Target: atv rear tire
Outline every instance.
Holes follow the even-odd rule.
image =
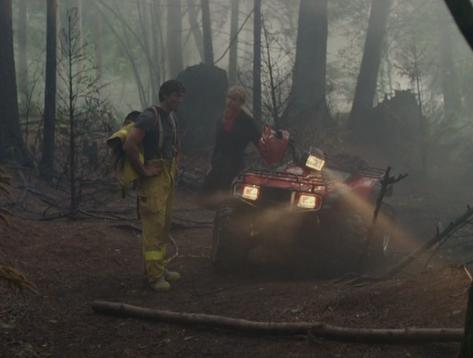
[[[337,243],[336,252],[328,257],[334,257],[328,265],[333,272],[337,274],[344,274],[349,272],[370,271],[377,271],[385,265],[388,240],[384,240],[385,232],[376,227],[372,233],[369,242],[367,241],[371,223],[361,216],[355,213],[344,213],[343,220],[338,221],[334,227],[334,243]]]
[[[212,264],[217,272],[231,272],[240,271],[245,268],[248,261],[248,254],[251,247],[250,242],[250,232],[246,229],[248,226],[243,216],[236,208],[230,207],[223,207],[217,210],[214,222],[211,257]]]
[[[371,245],[372,246],[371,251],[373,252],[375,261],[373,262],[379,269],[386,265],[390,256],[392,255],[392,247],[396,234],[398,223],[397,215],[394,209],[391,205],[384,203],[382,204],[376,227],[374,229],[374,233]],[[383,221],[383,217],[388,220],[387,221]]]

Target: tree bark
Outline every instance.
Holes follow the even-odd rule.
[[[174,78],[182,71],[183,67],[182,44],[182,21],[181,0],[168,0],[167,3],[168,14],[167,19],[167,47],[169,70],[169,77]]]
[[[382,343],[447,342],[458,342],[462,340],[464,329],[429,328],[383,329],[348,328],[330,325],[320,322],[262,322],[231,318],[223,316],[205,314],[185,313],[151,309],[120,303],[101,301],[94,301],[91,306],[95,312],[120,317],[132,317],[154,321],[185,325],[204,326],[226,329],[255,334],[290,335],[306,335],[340,341],[363,343]]]
[[[47,33],[46,56],[46,77],[45,86],[44,109],[44,120],[43,135],[42,156],[40,166],[40,171],[42,176],[48,179],[52,177],[54,170],[55,140],[56,109],[57,65],[57,0],[47,0]]]
[[[230,39],[229,65],[228,75],[229,79],[229,84],[233,85],[237,83],[237,63],[238,43],[237,36],[238,38],[239,9],[239,4],[240,0],[232,0],[231,9]]]
[[[0,0],[0,79],[0,160],[5,159],[17,160],[25,164],[31,164],[31,160],[22,137],[19,121],[18,99],[14,55],[12,17],[12,0]]]
[[[465,321],[465,330],[464,337],[462,341],[461,350],[459,358],[469,358],[473,357],[473,283],[470,287]]]
[[[254,0],[254,35],[253,58],[253,115],[256,120],[261,120],[262,109],[261,80],[261,32],[262,28],[261,21],[261,0]]]
[[[78,92],[74,88],[74,82],[77,81],[77,71],[74,71],[74,64],[81,55],[79,55],[81,49],[76,49],[73,45],[75,33],[75,23],[70,13],[68,12],[67,22],[66,39],[67,46],[65,54],[67,66],[68,104],[69,126],[69,175],[70,197],[70,216],[74,217],[77,213],[79,202],[77,194],[76,178],[77,172],[76,149],[76,110],[75,106]]]
[[[202,31],[199,22],[197,21],[198,17],[198,12],[196,11],[196,7],[195,3],[191,0],[187,0],[188,10],[189,26],[190,24],[192,34],[194,38],[194,41],[198,50],[201,61],[202,62],[204,61],[203,38]]]
[[[27,105],[28,91],[28,76],[27,53],[27,44],[28,40],[27,31],[27,0],[20,0],[18,8],[18,82],[20,98],[20,102],[23,108]]]
[[[299,117],[304,118],[315,113],[317,122],[316,125],[322,127],[328,125],[330,122],[326,100],[326,68],[328,25],[328,17],[327,0],[301,0],[300,4],[298,26],[296,49],[296,54],[291,92],[287,108],[283,116],[287,122],[290,118]],[[290,123],[284,123],[292,128],[294,125]]]
[[[367,114],[372,108],[375,95],[379,68],[381,57],[383,40],[384,40],[388,16],[391,4],[391,0],[373,0],[372,2],[368,27],[360,70],[357,81],[353,103],[350,118],[352,128],[356,130],[363,131],[363,121]]]
[[[204,55],[204,63],[206,64],[213,65],[214,61],[213,47],[211,26],[210,13],[209,0],[201,0],[202,14],[203,41]]]

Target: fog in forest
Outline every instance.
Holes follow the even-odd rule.
[[[467,290],[462,285],[473,280],[473,208],[473,88],[472,1],[425,0],[0,0],[0,265],[0,279],[51,301],[31,301],[15,310],[0,298],[0,347],[4,341],[9,356],[29,356],[16,346],[25,331],[38,356],[56,356],[73,351],[86,340],[95,342],[97,326],[115,333],[80,311],[87,302],[105,297],[155,307],[149,293],[138,284],[151,261],[160,261],[160,279],[166,277],[168,264],[183,272],[183,284],[161,301],[164,310],[203,312],[270,321],[319,321],[359,327],[459,326],[463,321]],[[200,348],[221,357],[228,346],[241,345],[243,338],[215,338],[171,328],[156,339],[160,347],[170,347],[164,356],[192,356]],[[452,356],[458,347],[447,345],[419,351],[371,349],[369,356]],[[70,345],[60,319],[48,310],[52,307],[69,315],[63,304],[81,308],[71,313],[70,322],[85,322],[75,336],[77,346]],[[166,243],[147,252],[143,214],[153,213]],[[126,320],[115,328],[121,334],[107,338],[117,345],[104,356],[121,356],[128,348],[116,339],[149,329]],[[426,341],[460,342],[464,331],[439,328],[440,332],[426,332]],[[62,340],[57,347],[36,337],[52,322]],[[358,346],[352,351],[334,345],[319,352],[336,352],[334,356],[366,356]],[[145,191],[147,178],[163,178],[164,172],[168,181],[157,186],[168,194]],[[16,312],[37,307],[39,319],[23,322]],[[279,356],[278,346],[272,351],[253,341],[247,346],[266,356]],[[367,286],[352,287],[353,281],[323,281],[329,277],[366,280]],[[309,277],[307,261],[322,281],[290,281]],[[173,90],[161,97],[162,84],[175,79]],[[153,345],[146,338],[134,336],[144,351]],[[153,107],[176,95],[175,107]],[[103,343],[95,345],[82,356],[96,356]],[[262,279],[253,272],[253,264],[269,275]],[[243,124],[245,132],[233,142],[230,138]],[[147,285],[156,291],[163,289],[148,277]],[[65,304],[53,301],[65,291]],[[145,113],[155,119],[150,131]],[[300,350],[310,356],[309,348],[298,343]],[[159,169],[147,165],[160,159]],[[159,155],[151,158],[148,144]],[[128,356],[141,356],[134,348]],[[43,253],[45,265],[36,261]],[[166,291],[175,284],[165,281]],[[158,139],[150,145],[144,138]],[[250,271],[243,279],[237,274]]]
[[[467,180],[473,169],[470,164],[471,141],[469,113],[472,105],[469,74],[472,67],[471,52],[442,1],[421,0],[411,1],[381,1],[372,9],[370,0],[292,1],[271,0],[261,3],[261,44],[260,48],[261,92],[261,120],[281,128],[297,128],[294,132],[315,130],[325,141],[334,142],[347,131],[376,132],[368,134],[375,147],[381,140],[382,152],[396,168],[432,177],[461,177]],[[59,118],[66,105],[66,54],[63,50],[68,22],[72,15],[72,36],[81,58],[75,58],[84,74],[96,89],[100,103],[118,124],[130,110],[145,108],[155,102],[159,83],[176,76],[187,67],[209,62],[227,72],[228,84],[240,84],[250,92],[247,107],[253,111],[254,1],[209,1],[208,30],[203,25],[202,3],[196,0],[142,1],[59,1],[57,19],[57,81]],[[13,2],[13,22],[19,110],[23,132],[27,131],[28,137],[37,135],[38,122],[44,112],[46,45],[46,2],[19,0]],[[360,67],[364,52],[368,59],[362,74]],[[372,43],[366,44],[369,25],[373,33]],[[384,133],[393,139],[378,138]],[[375,115],[370,107],[380,109]],[[384,104],[395,108],[379,108]],[[357,80],[359,84],[356,101]]]

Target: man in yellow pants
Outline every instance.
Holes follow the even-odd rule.
[[[141,113],[126,139],[123,148],[133,168],[139,176],[138,181],[139,212],[141,217],[143,237],[143,253],[147,279],[151,288],[156,291],[166,291],[170,289],[170,282],[176,281],[181,277],[178,272],[168,270],[165,266],[166,245],[169,240],[169,236],[176,175],[176,160],[178,152],[178,142],[175,113],[182,101],[185,90],[182,84],[176,80],[169,80],[162,84],[159,91],[160,105],[150,107]],[[140,160],[140,150],[143,150],[144,164]]]

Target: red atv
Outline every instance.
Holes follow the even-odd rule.
[[[292,149],[292,161],[274,169],[249,169],[242,172],[233,184],[232,198],[226,201],[218,210],[215,217],[211,258],[215,268],[220,271],[240,271],[250,266],[289,265],[293,271],[314,272],[318,274],[336,275],[352,271],[359,271],[359,267],[370,268],[383,262],[393,233],[394,214],[389,206],[382,204],[380,219],[374,230],[370,227],[376,200],[384,170],[368,167],[364,161],[341,156],[331,159],[317,149],[301,155],[290,143],[286,132],[277,139],[267,130],[262,139],[266,152],[261,153],[272,162],[277,161],[287,149]],[[370,240],[366,239],[370,229]]]

